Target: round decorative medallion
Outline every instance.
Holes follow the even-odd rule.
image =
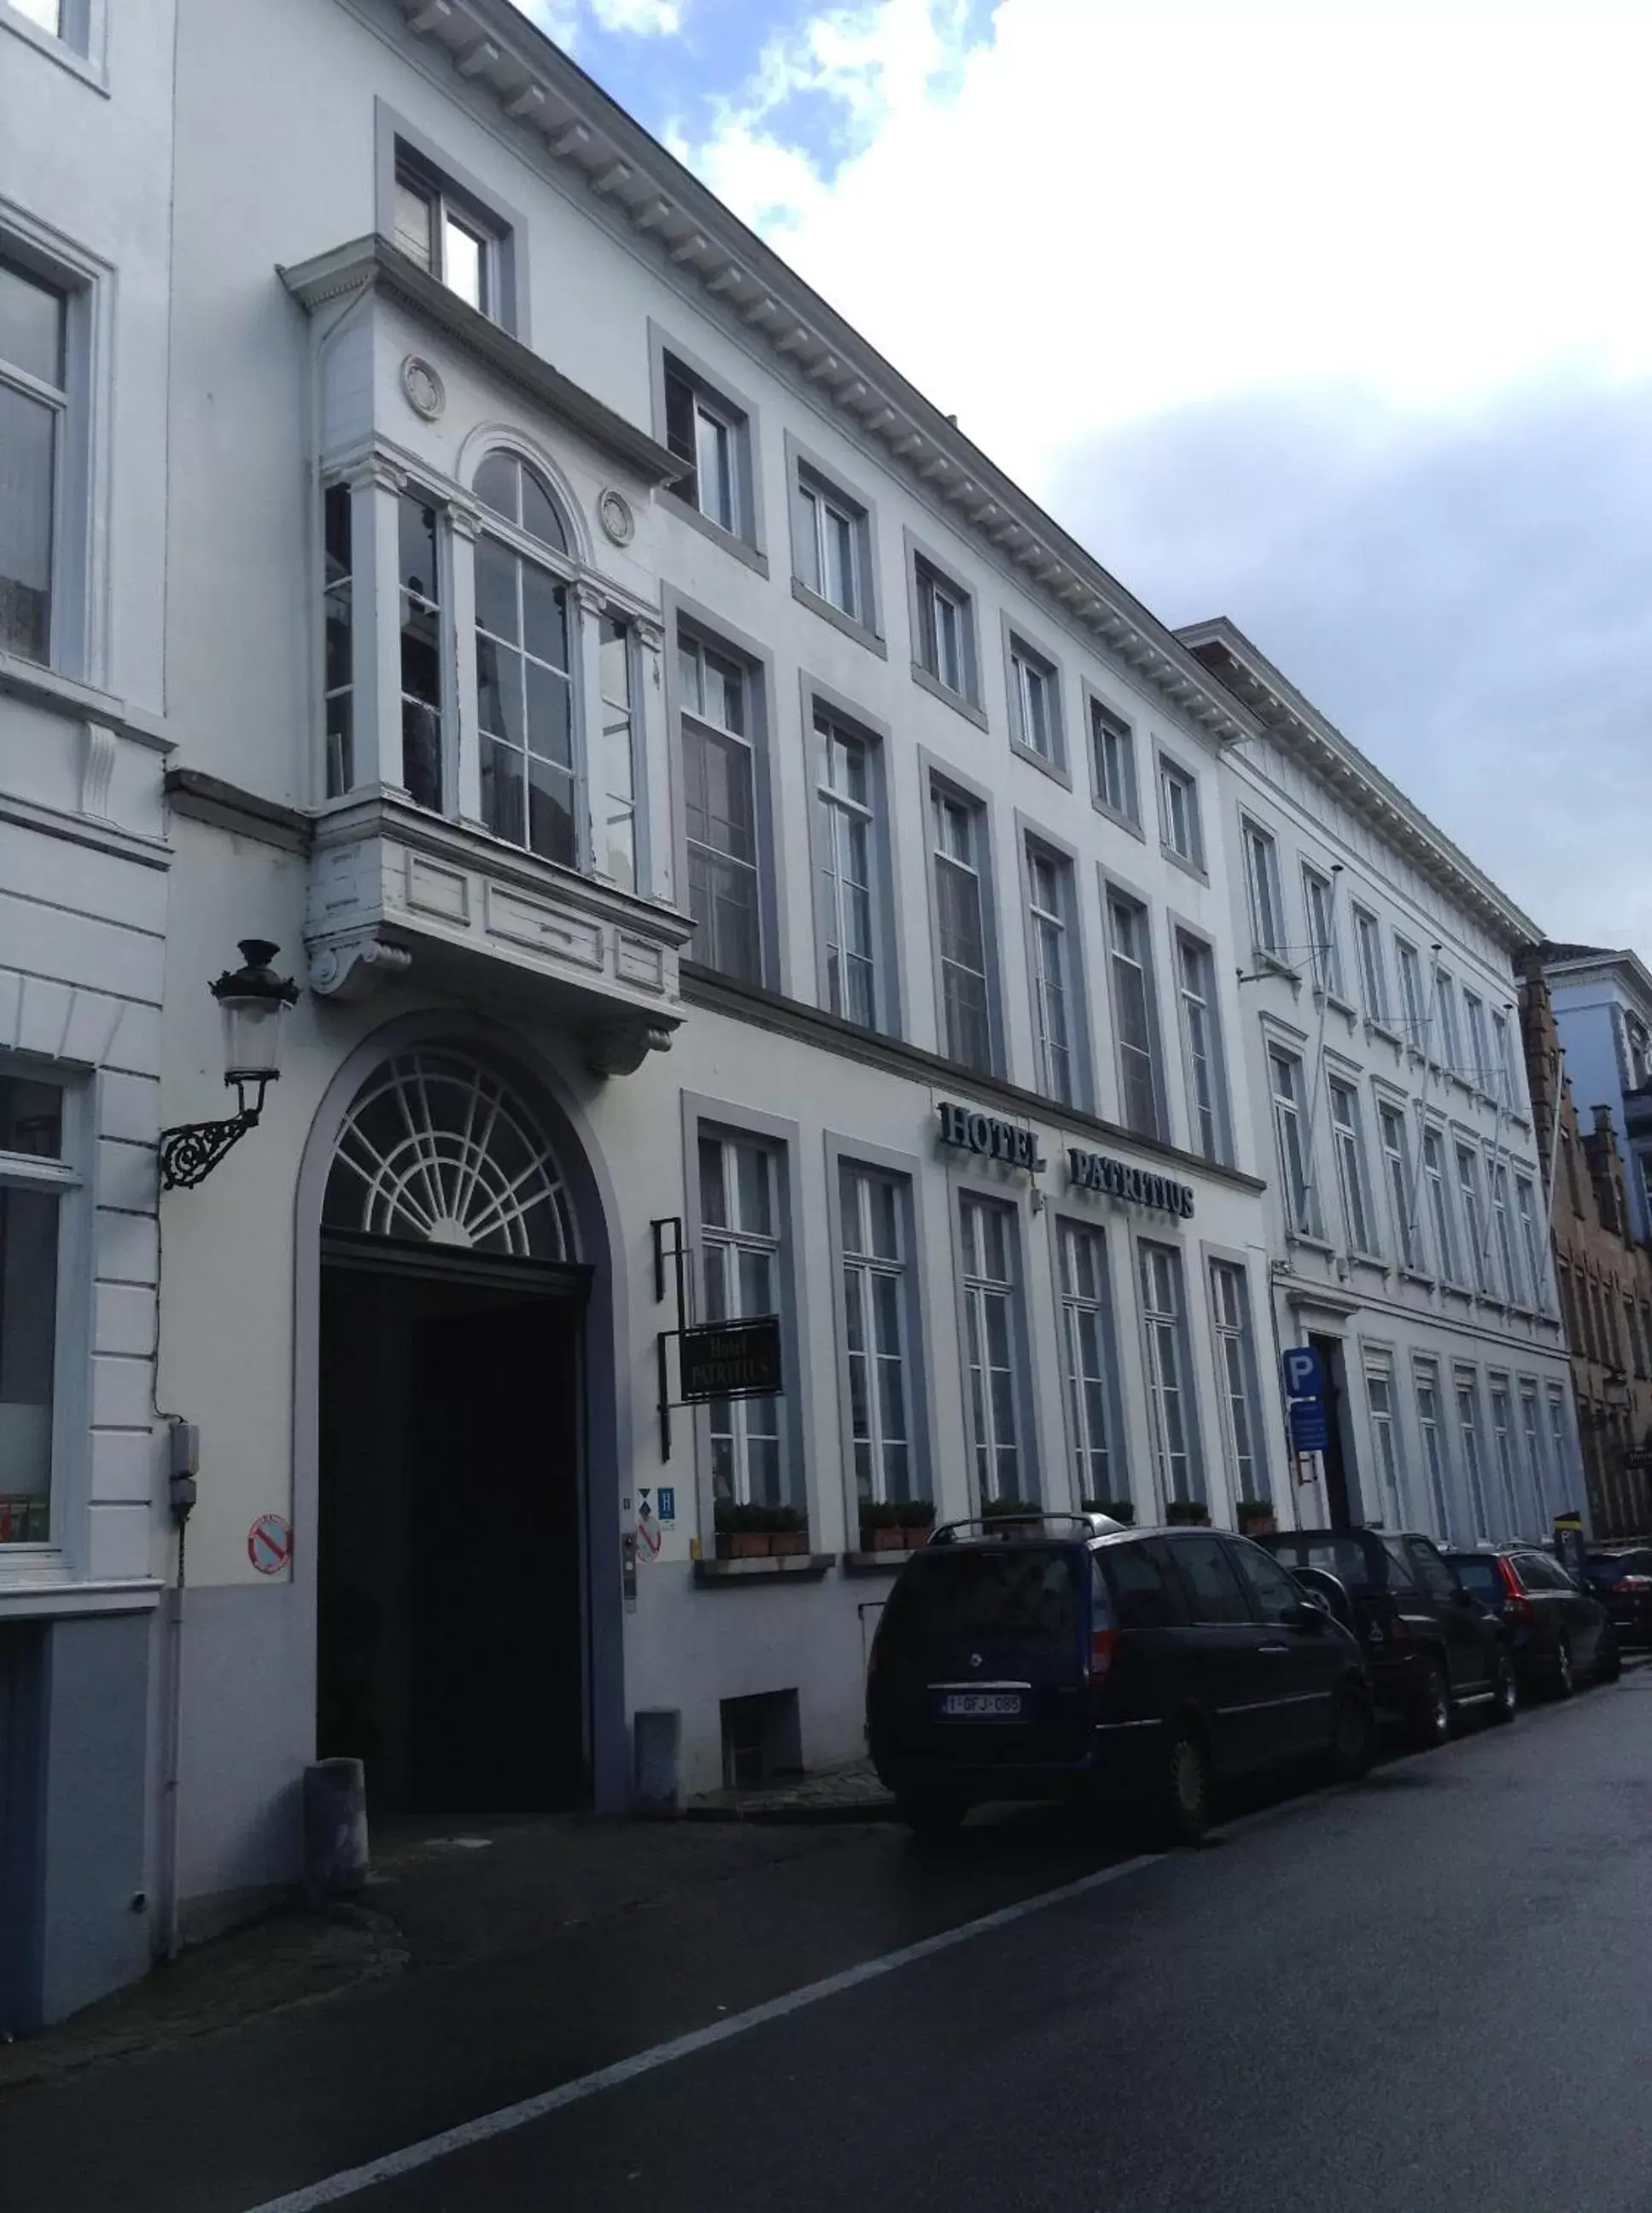
[[[600,493],[597,508],[599,522],[606,535],[615,545],[624,546],[631,542],[634,535],[635,521],[631,508],[623,495],[610,487]]]
[[[400,380],[405,396],[414,412],[426,420],[434,420],[440,416],[445,405],[445,392],[441,378],[434,367],[421,357],[410,355],[401,363]]]

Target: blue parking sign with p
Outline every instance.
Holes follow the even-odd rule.
[[[1301,1346],[1286,1350],[1282,1356],[1286,1397],[1290,1399],[1322,1399],[1325,1394],[1325,1372],[1322,1358],[1316,1347]]]

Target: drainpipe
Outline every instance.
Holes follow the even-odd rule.
[[[198,1498],[198,1429],[193,1424],[174,1419],[170,1425],[169,1503],[177,1530],[177,1565],[175,1582],[168,1594],[167,1754],[162,1814],[162,1955],[169,1962],[175,1960],[180,1949],[180,1784],[183,1748],[184,1636],[186,1575],[186,1522]]]

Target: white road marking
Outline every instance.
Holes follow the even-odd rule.
[[[454,2153],[520,2129],[567,2106],[1032,1915],[1091,1893],[1161,1861],[1164,1854],[1139,1855],[806,1985],[546,2091],[248,2210],[250,2213],[310,2213],[433,2163]]]

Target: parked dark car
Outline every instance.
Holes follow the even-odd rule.
[[[972,1806],[994,1800],[1056,1798],[1096,1804],[1144,1796],[1166,1833],[1191,1842],[1209,1826],[1214,1789],[1230,1777],[1321,1756],[1343,1777],[1362,1774],[1375,1750],[1375,1716],[1355,1641],[1269,1557],[1249,1542],[1215,1530],[1128,1530],[1100,1515],[1051,1515],[945,1526],[903,1567],[883,1610],[870,1655],[867,1709],[872,1760],[914,1829],[937,1833],[955,1826]]]
[[[1511,1545],[1452,1552],[1447,1557],[1459,1579],[1499,1621],[1522,1690],[1544,1689],[1567,1697],[1581,1680],[1616,1680],[1622,1669],[1618,1638],[1605,1604],[1571,1579],[1557,1558],[1533,1547]]]
[[[1318,1570],[1336,1576],[1346,1591],[1377,1707],[1402,1719],[1419,1745],[1436,1745],[1449,1736],[1458,1710],[1484,1705],[1499,1722],[1512,1718],[1518,1699],[1516,1676],[1496,1624],[1458,1581],[1438,1547],[1421,1533],[1347,1529],[1306,1529],[1267,1534],[1256,1540],[1289,1570]]]
[[[1590,1586],[1606,1608],[1616,1629],[1620,1646],[1652,1646],[1652,1547],[1593,1548],[1587,1555],[1586,1570]]]

